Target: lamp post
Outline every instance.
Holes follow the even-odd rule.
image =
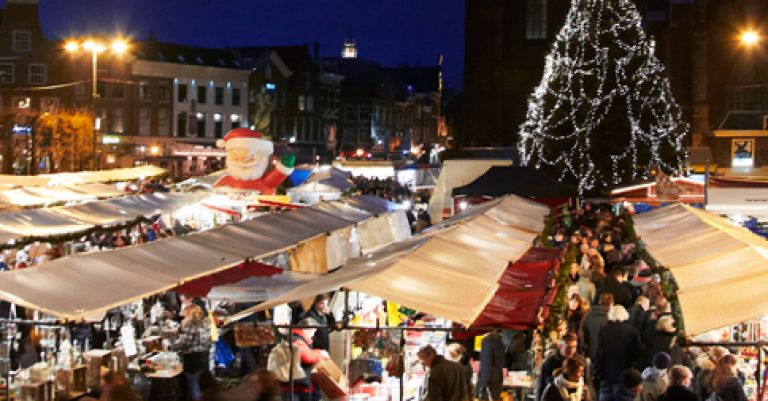
[[[98,55],[109,48],[116,55],[120,56],[127,52],[129,45],[125,39],[120,38],[112,40],[108,47],[106,42],[92,38],[88,38],[83,40],[72,39],[67,41],[64,47],[66,51],[73,54],[81,51],[90,52],[91,56],[91,92],[90,101],[93,114],[92,162],[92,166],[93,170],[98,170],[99,166],[99,162],[97,152],[97,130],[96,101],[99,96],[97,88]]]

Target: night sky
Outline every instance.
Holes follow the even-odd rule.
[[[446,86],[460,88],[463,64],[464,0],[176,0],[40,0],[41,23],[46,37],[53,39],[92,32],[123,32],[136,38],[146,39],[152,32],[159,41],[209,47],[294,44],[320,42],[322,56],[339,56],[343,38],[350,34],[357,40],[360,57],[377,61],[386,66],[393,66],[405,63],[412,65],[435,65],[438,54],[443,53],[445,57]]]

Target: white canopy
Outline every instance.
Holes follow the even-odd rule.
[[[498,288],[498,281],[508,264],[516,260],[527,250],[544,225],[544,217],[549,211],[548,207],[514,196],[508,196],[494,200],[453,218],[414,238],[394,243],[370,254],[358,258],[336,271],[299,287],[279,297],[232,317],[229,321],[236,320],[256,311],[344,287],[376,296],[467,325],[471,324],[483,309]]]
[[[95,200],[97,199],[121,196],[126,194],[107,184],[93,183],[91,184],[65,185],[53,186],[27,186],[19,188],[0,190],[0,204],[4,207],[36,207],[59,203],[70,202],[79,202]]]
[[[678,204],[635,216],[636,231],[653,257],[672,272],[679,287],[678,296],[685,321],[686,333],[697,334],[768,314],[768,300],[763,293],[768,281],[768,271],[765,267],[768,260],[768,241],[721,217],[686,205]]]
[[[38,267],[1,273],[0,298],[55,315],[63,319],[78,319],[172,288],[187,281],[220,271],[240,263],[249,258],[259,259],[280,252],[338,229],[344,229],[355,223],[357,219],[371,218],[369,214],[357,212],[344,213],[341,217],[312,206],[281,214],[267,214],[251,220],[223,226],[208,231],[170,238],[136,246],[94,253],[74,255],[42,264]]]
[[[7,175],[0,175],[0,187],[13,187],[46,186],[81,184],[103,182],[124,181],[147,177],[152,177],[164,174],[165,169],[149,165],[128,168],[68,173],[47,174],[31,176]]]

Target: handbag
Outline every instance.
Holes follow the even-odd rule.
[[[267,364],[267,370],[274,372],[278,380],[282,382],[288,382],[291,380],[290,369],[293,369],[292,380],[300,380],[306,378],[306,374],[301,365],[301,351],[297,346],[293,345],[293,359],[291,359],[291,348],[287,342],[281,341],[274,347],[269,354]]]

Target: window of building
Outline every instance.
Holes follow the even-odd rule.
[[[547,38],[547,4],[548,0],[526,0],[526,25],[525,38],[531,40],[541,40]]]
[[[114,99],[124,99],[125,97],[125,85],[120,83],[116,83],[112,84],[112,95]]]
[[[20,52],[27,52],[31,51],[32,37],[31,32],[26,30],[14,30],[12,33],[12,50]]]
[[[158,127],[157,134],[160,136],[169,136],[170,128],[170,121],[169,116],[170,114],[168,109],[158,109]]]
[[[15,80],[15,65],[12,63],[0,63],[0,83],[13,83]]]
[[[178,137],[182,137],[186,136],[187,128],[187,112],[181,112],[177,114],[177,123],[176,136]]]
[[[201,85],[197,87],[197,100],[198,104],[206,104],[207,102],[207,87],[203,85]]]
[[[215,104],[217,105],[221,105],[223,104],[224,92],[224,88],[222,87],[216,87],[215,90]]]
[[[217,138],[222,138],[223,130],[223,119],[221,114],[217,113],[215,113],[213,119],[214,117],[214,137]]]
[[[206,137],[206,113],[198,112],[196,116],[197,117],[196,128],[196,133],[197,137],[202,138]]]
[[[298,106],[297,106],[299,111],[305,111],[306,109],[306,96],[304,95],[299,95],[298,98]]]
[[[240,89],[236,88],[232,88],[232,105],[235,106],[239,106],[241,103],[241,93]]]
[[[188,92],[188,85],[186,84],[178,84],[177,89],[178,90],[177,97],[177,101],[180,103],[185,103],[187,102]]]
[[[370,121],[371,117],[371,111],[369,107],[362,107],[360,108],[359,117],[359,121]]]
[[[139,84],[139,97],[141,101],[147,101],[151,100],[151,89],[148,82],[146,81],[141,81]]]
[[[313,96],[309,95],[311,96],[307,96],[306,105],[306,110],[309,112],[313,112],[314,108],[314,101]]]
[[[106,96],[106,83],[102,81],[103,82],[97,82],[96,88],[97,90],[97,97],[100,98],[105,98]]]
[[[158,85],[158,101],[163,102],[169,102],[171,97],[170,92],[170,88],[168,84],[166,83],[162,83]]]
[[[28,67],[28,83],[31,85],[43,85],[47,83],[47,65],[39,63],[31,63]]]
[[[351,106],[347,106],[345,109],[345,120],[348,121],[356,121],[357,119],[357,112],[356,108]]]
[[[151,110],[148,108],[141,108],[139,111],[139,135],[144,136],[149,136],[151,128]]]
[[[239,128],[241,123],[240,120],[240,115],[238,114],[231,114],[230,119],[231,125],[231,129]]]
[[[124,133],[124,113],[123,109],[113,109],[112,114],[112,132],[117,133]]]

